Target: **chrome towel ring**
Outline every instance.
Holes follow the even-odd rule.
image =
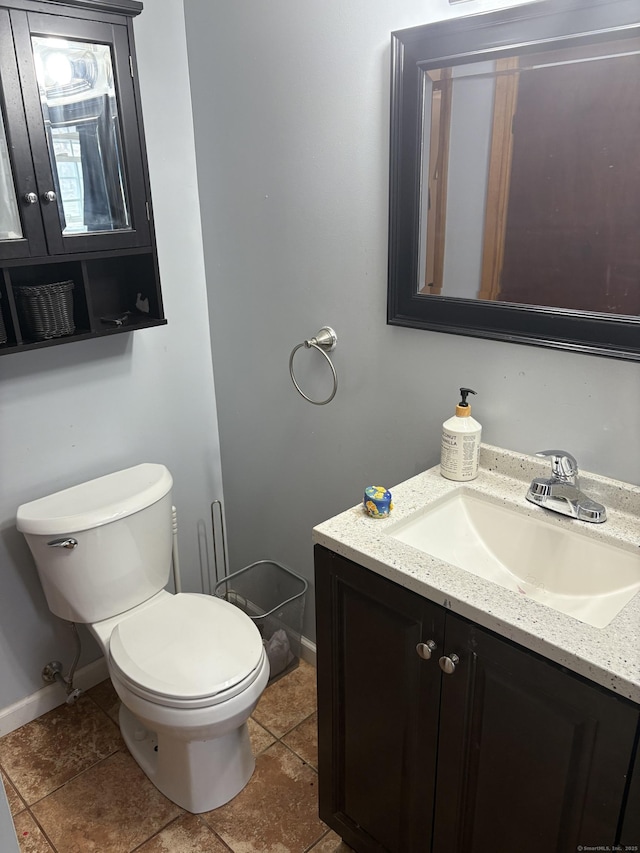
[[[337,342],[337,336],[335,332],[332,328],[325,326],[318,331],[316,336],[297,345],[293,349],[290,355],[289,362],[289,369],[292,381],[295,387],[302,397],[309,402],[315,405],[324,405],[330,402],[334,397],[337,391],[338,380],[335,368],[331,360],[327,354],[335,349]],[[310,348],[315,348],[325,358],[329,365],[333,375],[333,389],[331,393],[325,400],[317,401],[312,399],[303,392],[296,380],[293,369],[293,362],[295,354],[301,347]]]

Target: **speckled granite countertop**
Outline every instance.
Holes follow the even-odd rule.
[[[460,488],[473,491],[529,514],[544,513],[545,520],[563,526],[570,525],[589,536],[633,550],[640,548],[640,488],[583,472],[579,476],[584,493],[607,506],[608,520],[603,524],[591,524],[570,519],[532,505],[524,499],[529,482],[534,476],[549,476],[549,462],[483,444],[478,478],[468,483],[456,483],[443,478],[437,466],[392,488],[394,508],[390,518],[381,520],[368,517],[360,504],[317,526],[312,533],[314,541],[415,592],[623,696],[640,704],[640,592],[635,596],[605,628],[596,628],[424,553],[389,536],[389,526],[408,518],[432,502]]]

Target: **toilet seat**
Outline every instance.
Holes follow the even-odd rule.
[[[238,608],[221,599],[206,595],[181,593],[162,598],[152,605],[135,612],[118,622],[111,634],[109,648],[110,663],[117,677],[135,694],[157,704],[179,708],[199,708],[223,702],[242,692],[257,678],[261,670],[265,654],[260,633],[249,617]]]

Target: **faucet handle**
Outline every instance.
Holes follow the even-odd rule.
[[[558,479],[568,481],[572,480],[578,473],[578,467],[576,459],[569,452],[561,450],[546,450],[535,453],[536,456],[541,457],[550,458],[553,475]]]

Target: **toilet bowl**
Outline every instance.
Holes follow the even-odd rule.
[[[119,715],[120,729],[127,747],[144,772],[164,795],[193,814],[212,810],[234,798],[248,783],[255,765],[246,724],[269,679],[269,666],[258,629],[242,611],[220,599],[200,594],[172,594],[162,591],[150,601],[117,618],[87,625],[104,651],[111,680],[122,704]]]
[[[221,599],[195,593],[172,594],[163,589],[169,578],[171,547],[171,478],[165,466],[145,464],[94,480],[19,507],[16,525],[24,534],[32,552],[50,609],[61,618],[86,624],[105,654],[110,678],[121,701],[119,720],[124,742],[141,769],[163,794],[189,812],[198,813],[215,809],[232,799],[248,782],[255,767],[246,724],[269,679],[269,665],[259,631],[251,619],[238,608]]]

